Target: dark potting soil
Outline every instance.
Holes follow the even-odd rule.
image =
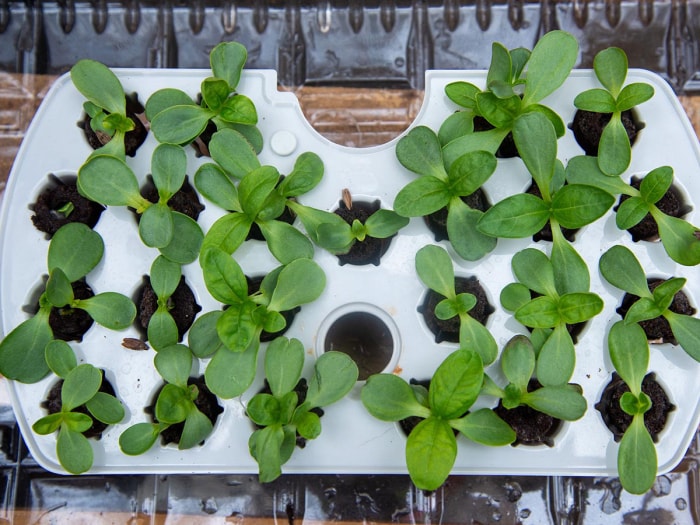
[[[134,93],[126,96],[126,109],[127,115],[134,123],[134,129],[126,133],[124,139],[125,147],[125,151],[128,156],[134,157],[138,148],[142,145],[148,134],[148,130],[138,116],[144,114],[145,110],[143,106],[138,100],[138,94]],[[91,118],[86,113],[78,125],[84,132],[85,136],[90,146],[94,149],[98,149],[107,143],[112,138],[103,133],[94,131],[90,124]]]
[[[495,154],[496,158],[511,158],[518,157],[519,154],[511,132],[509,132],[499,146]],[[474,123],[474,132],[493,130],[494,126],[487,121],[484,117],[479,116],[475,116],[473,121]]]
[[[660,316],[655,318],[639,322],[650,342],[678,344],[667,320],[664,317]],[[696,312],[695,308],[691,305],[688,296],[681,290],[676,293],[672,302],[669,308],[673,312],[692,316]],[[632,304],[640,298],[627,292],[623,297],[621,304],[615,311],[624,318]],[[647,281],[651,291],[665,281],[664,279],[648,279]]]
[[[447,225],[448,209],[449,208],[445,207],[424,217],[424,221],[433,234],[436,242],[448,239]],[[467,196],[461,197],[461,200],[471,208],[477,210],[484,212],[490,208],[490,204],[483,190],[480,188],[473,193]]]
[[[458,316],[445,320],[438,319],[434,314],[435,308],[445,297],[432,290],[429,290],[418,310],[423,316],[428,327],[435,336],[435,341],[439,343],[444,341],[451,342],[459,342],[460,321]],[[469,293],[475,296],[477,300],[476,304],[468,314],[481,323],[485,325],[491,313],[495,311],[478,279],[474,276],[468,277],[459,277],[455,277],[455,289],[457,294],[464,293]]]
[[[629,391],[627,384],[614,372],[610,381],[604,390],[599,401],[594,407],[600,412],[604,422],[613,435],[616,442],[620,440],[632,421],[633,417],[622,410],[620,406],[620,400],[623,394]],[[655,372],[646,375],[642,383],[642,391],[651,399],[652,405],[649,411],[644,414],[644,423],[655,443],[658,439],[658,435],[663,429],[666,423],[668,414],[676,408],[670,401],[662,386],[655,380]]]
[[[52,237],[58,229],[68,223],[79,222],[93,228],[97,223],[105,207],[80,195],[77,189],[77,177],[59,177],[49,174],[49,182],[30,207],[33,212],[31,219],[35,227],[40,231],[46,233],[48,238]]]
[[[205,207],[201,202],[197,193],[190,183],[187,176],[181,188],[169,199],[167,203],[170,209],[186,215],[196,221]],[[141,190],[141,195],[146,199],[153,203],[157,203],[159,199],[158,191],[153,181],[151,176],[147,176],[147,182]]]
[[[507,409],[502,405],[502,401],[499,401],[498,406],[493,411],[504,420],[516,432],[516,439],[512,446],[523,445],[528,445],[532,446],[545,444],[549,447],[554,446],[554,438],[561,427],[562,421],[549,415],[545,414],[525,405],[519,406],[511,409]],[[531,379],[528,385],[528,391],[530,392],[541,387],[540,383],[535,379]]]
[[[64,380],[60,379],[52,387],[49,391],[45,400],[41,403],[41,407],[47,410],[48,414],[52,414],[60,412],[62,408],[62,404],[61,393]],[[89,411],[85,405],[81,405],[72,411],[82,413],[91,417],[93,421],[92,426],[82,434],[88,438],[93,438],[100,439],[108,425],[96,419]],[[115,390],[110,382],[105,377],[104,370],[100,370],[102,374],[102,382],[99,391],[110,395],[115,396]]]
[[[188,380],[188,385],[196,385],[199,393],[194,401],[195,406],[211,421],[212,425],[215,425],[219,415],[223,412],[223,408],[219,404],[216,396],[207,387],[203,375],[195,378],[191,377]],[[171,443],[179,444],[184,429],[185,421],[171,425],[160,434],[162,446]],[[156,393],[151,404],[143,410],[150,415],[155,423],[159,422],[155,416],[155,403],[162,389],[162,386]]]
[[[393,236],[388,238],[382,239],[367,236],[363,241],[356,241],[346,254],[337,255],[340,264],[363,265],[372,264],[376,266],[380,264],[381,257],[385,254],[389,247]],[[367,202],[359,201],[351,203],[351,207],[348,207],[345,201],[341,200],[338,207],[334,212],[349,224],[352,225],[354,220],[358,220],[363,224],[375,212],[380,209],[380,203],[378,200],[373,202]]]
[[[553,239],[550,221],[549,220],[541,230],[533,235],[533,242],[543,241],[552,242]],[[562,233],[568,242],[573,242],[578,229],[561,228]],[[542,198],[541,192],[536,183],[533,181],[525,192],[536,196]]]
[[[194,321],[197,314],[201,310],[201,306],[196,302],[196,298],[190,287],[187,284],[183,275],[179,283],[174,292],[167,302],[169,311],[176,323],[178,330],[179,340],[181,340]],[[158,299],[150,283],[150,278],[144,275],[142,288],[137,292],[136,298],[138,326],[142,331],[144,339],[146,338],[148,324],[152,316],[158,308]]]
[[[66,341],[75,341],[80,342],[85,334],[92,325],[94,321],[86,311],[79,309],[75,309],[67,306],[61,308],[53,307],[50,312],[49,319],[49,324],[53,332],[54,338]],[[71,283],[75,299],[87,299],[94,296],[94,292],[84,279]]]
[[[275,333],[270,333],[263,330],[260,336],[260,342],[269,342],[282,335],[288,330],[296,315],[301,309],[299,306],[294,308],[280,313],[284,318],[286,322],[285,328]],[[253,277],[245,276],[248,284],[248,294],[251,295],[259,291],[264,276],[255,276]]]
[[[305,401],[308,390],[308,385],[305,378],[301,378],[293,389],[297,394],[297,406],[300,406]],[[300,448],[304,448],[308,440],[297,433],[296,436],[296,446]],[[263,386],[258,392],[262,394],[272,394],[268,381],[265,378]],[[321,417],[324,415],[324,410],[318,407],[314,407],[310,411]],[[254,423],[254,426],[258,429],[263,428]]]
[[[587,155],[592,156],[597,156],[599,143],[603,130],[612,117],[612,113],[599,113],[582,110],[577,110],[574,116],[573,122],[569,126],[573,132],[575,139]],[[633,110],[627,110],[622,112],[621,116],[622,122],[626,130],[631,146],[635,143],[638,133],[643,129],[644,125],[636,119]]]
[[[654,205],[667,215],[675,217],[682,217],[688,210],[678,190],[672,185],[660,200]],[[659,233],[657,223],[648,212],[643,219],[637,224],[627,230],[630,234],[635,242],[642,240],[649,241],[654,241],[659,239]],[[633,176],[630,181],[630,185],[635,188],[639,189],[642,179]],[[621,203],[628,199],[630,196],[622,194],[619,203],[614,207],[614,211],[617,211]]]

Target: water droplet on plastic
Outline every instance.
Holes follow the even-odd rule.
[[[522,489],[519,483],[515,482],[509,482],[504,485],[506,492],[506,496],[509,502],[513,503],[518,501],[522,496]]]
[[[527,519],[531,514],[531,510],[529,509],[522,509],[519,514],[519,517],[522,519]]]
[[[687,507],[687,502],[684,498],[679,498],[675,500],[675,505],[677,509],[682,511],[686,509]]]
[[[661,497],[670,494],[672,482],[667,476],[660,476],[656,478],[651,490],[656,497]]]
[[[207,514],[214,515],[218,510],[218,506],[216,501],[212,496],[203,501],[203,505],[202,510]]]

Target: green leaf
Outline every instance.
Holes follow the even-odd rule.
[[[590,284],[590,279],[587,264],[574,248],[572,244],[565,240],[561,234],[555,234],[550,257],[553,272],[556,291],[560,294],[588,291]]]
[[[249,441],[249,447],[251,454],[256,460],[259,466],[259,479],[261,483],[265,483],[270,482],[278,478],[281,474],[281,470],[282,460],[280,451],[283,445],[284,439],[284,432],[280,425],[276,425],[266,427],[253,433]]]
[[[121,159],[106,155],[96,155],[89,158],[80,168],[78,172],[78,184],[80,193],[92,200],[108,206],[131,206],[140,213],[151,204],[140,195],[137,177],[129,166]]]
[[[307,395],[304,405],[310,407],[322,407],[327,406],[341,399],[350,391],[357,381],[359,373],[356,363],[345,353],[333,351],[328,351],[318,357],[314,366],[314,373],[309,379]]]
[[[581,110],[599,113],[612,113],[618,109],[617,107],[615,98],[607,91],[599,88],[595,88],[579,93],[574,100],[574,106]]]
[[[267,308],[278,312],[282,312],[313,301],[319,297],[325,288],[326,280],[323,270],[312,260],[303,258],[294,260],[284,267],[279,275],[276,287]]]
[[[279,185],[278,190],[283,197],[296,197],[304,194],[310,191],[320,183],[324,173],[324,166],[323,162],[319,156],[312,152],[304,152],[296,160],[292,171],[283,179]]]
[[[182,265],[194,262],[197,258],[200,252],[204,236],[202,230],[195,220],[182,213],[173,211],[172,213],[173,225],[173,237],[171,241],[167,246],[159,248],[160,254],[172,261]]]
[[[673,182],[673,169],[669,166],[664,166],[653,169],[641,181],[639,190],[641,195],[645,202],[652,204],[657,202],[667,193]]]
[[[511,129],[514,119],[521,113],[522,103],[521,98],[517,95],[513,94],[506,98],[501,98],[491,92],[483,92],[476,95],[476,99],[478,112],[495,128],[506,129]],[[505,92],[509,91],[506,88]]]
[[[405,217],[416,217],[428,215],[446,206],[450,200],[450,191],[446,182],[435,177],[429,176],[424,176],[411,182],[401,189],[395,198],[393,205],[396,212]]]
[[[32,431],[40,435],[48,435],[57,431],[62,425],[64,418],[64,412],[56,412],[58,413],[49,414],[36,421],[32,426]]]
[[[202,253],[212,247],[222,250],[229,255],[234,253],[245,240],[250,230],[253,221],[243,213],[231,213],[218,218],[210,228],[204,238],[202,249]]]
[[[506,344],[501,357],[501,366],[506,379],[517,387],[522,391],[526,390],[529,381],[535,369],[535,353],[531,341],[525,336],[520,335],[514,337]]]
[[[645,273],[641,265],[631,250],[621,245],[617,245],[612,247],[602,255],[599,261],[599,269],[604,278],[612,285],[622,290],[641,297],[651,297],[647,282]]]
[[[621,230],[626,230],[631,228],[643,220],[645,216],[649,213],[650,207],[641,197],[632,196],[622,201],[617,209],[615,218],[617,227]]]
[[[459,158],[451,165],[449,173],[449,183],[452,195],[457,196],[465,196],[470,195],[478,189],[488,180],[495,170],[497,165],[496,157],[491,153],[484,151],[474,151],[466,154]]]
[[[256,107],[251,99],[241,94],[235,94],[224,101],[223,105],[220,109],[219,117],[223,120],[230,123],[236,123],[250,125],[258,124],[258,117]]]
[[[73,302],[74,297],[73,290],[70,282],[63,271],[59,268],[55,268],[49,273],[49,278],[46,284],[46,298],[53,307],[61,308]]]
[[[274,220],[257,222],[261,231],[266,240],[268,247],[275,258],[282,264],[288,264],[297,259],[302,258],[311,259],[314,254],[314,248],[311,242],[306,236],[293,226],[285,222]]]
[[[610,176],[620,175],[627,169],[631,161],[631,147],[629,138],[620,117],[619,112],[615,112],[601,134],[598,151],[598,164],[602,172]]]
[[[202,134],[206,128],[211,118],[215,116],[216,112],[196,105],[188,104],[172,106],[164,109],[155,115],[151,122],[151,129],[154,135],[159,142],[181,145],[189,144]]]
[[[197,317],[193,324],[188,332],[188,343],[191,351],[195,357],[202,358],[209,357],[225,346],[220,339],[216,330],[216,326],[222,313],[221,311],[211,311]]]
[[[239,264],[228,254],[224,251],[218,248],[209,248],[201,254],[200,260],[203,270],[203,275],[207,289],[215,299],[226,304],[232,304],[246,300],[248,296],[248,285],[244,274]]]
[[[270,343],[266,351],[265,360],[265,375],[273,395],[280,396],[293,390],[300,378],[305,360],[305,350],[303,344],[297,339],[288,339],[283,337],[279,337]]]
[[[148,120],[152,121],[158,113],[169,107],[179,105],[196,105],[189,95],[180,89],[170,88],[164,88],[153,93],[148,99],[145,106],[145,113]]]
[[[610,47],[598,52],[594,58],[593,66],[596,76],[603,86],[616,98],[621,90],[627,75],[628,67],[627,57],[625,53],[622,49],[615,47]]]
[[[539,352],[537,360],[536,371],[536,375],[541,384],[545,386],[558,386],[567,383],[570,379],[573,373],[575,366],[576,357],[574,345],[570,335],[565,325],[561,324],[556,326],[551,334],[546,340]]]
[[[448,116],[442,123],[439,129],[438,134],[440,144],[444,146],[453,140],[467,134],[471,134],[474,130],[474,125],[473,121],[474,117],[473,111],[470,110],[466,111],[459,111]]]
[[[686,278],[671,278],[659,284],[653,291],[652,294],[654,302],[661,308],[665,310],[669,308],[676,294],[683,288],[686,283]]]
[[[521,238],[533,235],[543,228],[550,218],[550,209],[546,202],[534,195],[527,193],[521,193],[513,195],[502,200],[486,211],[478,221],[478,230],[483,233],[494,237],[511,238]]]
[[[319,417],[316,413],[310,412],[305,412],[295,419],[297,431],[301,436],[308,440],[317,438],[320,434],[322,429],[321,426],[321,422]]]
[[[484,365],[490,364],[496,359],[498,352],[497,345],[493,337],[487,328],[468,314],[462,314],[460,317],[460,334],[459,336],[460,348],[465,349],[472,350],[479,354]]]
[[[227,128],[218,131],[214,133],[210,141],[209,148],[212,158],[226,173],[235,178],[240,179],[261,166],[254,149],[245,137],[240,132]]]
[[[157,439],[162,428],[157,424],[143,422],[133,425],[125,430],[119,437],[119,444],[121,451],[125,454],[133,456],[142,454],[151,448]]]
[[[77,366],[66,375],[61,391],[62,411],[66,412],[71,411],[83,404],[93,397],[99,389],[102,382],[102,372],[93,366],[88,364],[82,364]]]
[[[427,287],[443,296],[447,298],[455,298],[455,277],[452,260],[445,249],[436,245],[427,245],[422,248],[416,253],[415,260],[415,264],[416,270],[420,279]]]
[[[578,58],[578,43],[572,35],[564,31],[554,30],[543,35],[534,47],[527,63],[527,72],[523,102],[524,106],[540,101],[560,87],[566,79]]]
[[[624,489],[633,494],[643,494],[649,491],[656,479],[657,467],[657,461],[656,450],[652,439],[644,424],[643,416],[639,415],[633,418],[632,422],[621,439],[618,452],[617,465],[620,481]]]
[[[70,282],[76,281],[88,274],[101,260],[104,252],[104,244],[100,235],[83,223],[68,223],[59,229],[54,235],[49,245],[47,261],[49,273],[56,268],[61,269]]]
[[[654,94],[654,89],[651,85],[644,83],[632,83],[623,88],[617,98],[616,110],[621,112],[631,109],[640,104],[652,98]]]
[[[194,178],[194,184],[198,191],[208,200],[212,202],[221,208],[228,211],[242,211],[238,197],[237,189],[234,183],[219,166],[213,163],[207,163],[200,166],[196,172]]]
[[[91,399],[86,402],[86,406],[90,413],[98,420],[106,424],[116,424],[122,421],[125,415],[125,408],[117,398],[104,392],[98,392]]]
[[[52,340],[47,343],[45,347],[45,353],[46,361],[50,369],[58,376],[64,378],[73,369],[77,366],[77,360],[74,352],[68,343],[62,340]]]
[[[259,340],[259,336],[262,330],[262,322],[257,322],[253,316],[254,310],[258,307],[252,301],[248,300],[241,303],[234,303],[227,308],[221,316],[217,323],[217,331],[220,338],[229,351],[236,352],[243,352],[255,341]]]
[[[542,296],[532,300],[518,309],[515,313],[515,318],[522,324],[531,328],[552,328],[563,322],[558,307],[558,301],[548,296]]]
[[[643,391],[637,396],[628,391],[623,393],[619,400],[620,406],[624,412],[630,415],[644,414],[651,408],[652,404],[651,399]]]
[[[150,274],[150,283],[157,297],[162,300],[170,297],[175,291],[180,282],[182,274],[180,265],[169,260],[162,256],[158,256],[151,265]]]
[[[624,319],[627,324],[631,323],[635,323],[650,319],[653,319],[659,316],[663,313],[663,308],[656,304],[653,299],[645,297],[640,297],[628,310]]]
[[[221,349],[215,353],[205,371],[206,386],[221,399],[231,399],[244,393],[250,386],[254,380],[257,367],[257,353],[259,345],[259,341],[253,341],[249,347],[242,352],[233,352],[225,348]]]
[[[510,128],[506,127],[471,133],[455,138],[444,146],[443,151],[444,164],[448,169],[455,160],[468,152],[481,150],[490,152],[495,154],[503,140],[510,133]]]
[[[155,416],[159,422],[167,424],[175,424],[184,421],[189,413],[195,407],[189,397],[189,392],[188,390],[174,384],[167,383],[163,387],[156,401]]]
[[[511,264],[514,273],[519,282],[526,286],[531,290],[539,294],[554,297],[558,295],[555,283],[555,277],[553,265],[544,253],[534,248],[527,248],[515,254],[512,259]]]
[[[119,293],[113,292],[103,292],[87,299],[74,302],[75,307],[85,310],[97,323],[112,330],[122,330],[128,328],[133,322],[137,313],[135,305],[131,299]]]
[[[416,487],[422,490],[436,490],[445,482],[454,464],[457,453],[457,443],[451,428],[445,420],[431,417],[422,421],[413,429],[406,442],[406,463],[410,477]]]
[[[53,339],[53,333],[48,322],[49,310],[40,310],[36,315],[24,321],[12,330],[0,343],[0,373],[7,378],[19,381],[23,383],[35,383],[48,374],[49,370],[45,357],[45,348],[48,342]]]
[[[264,393],[257,393],[248,403],[246,409],[246,414],[257,426],[267,426],[283,422],[280,416],[280,402],[275,396]]]
[[[674,336],[684,351],[694,359],[700,362],[700,319],[685,315],[678,314],[671,311],[668,311],[663,314],[668,321]]]
[[[501,290],[499,299],[503,307],[510,312],[514,312],[531,300],[531,296],[530,289],[526,286],[520,283],[510,283]]]
[[[229,86],[226,80],[210,77],[203,80],[201,84],[201,92],[205,107],[212,109],[214,111],[218,111],[229,96],[230,91]]]
[[[351,226],[341,219],[335,223],[324,223],[318,224],[316,231],[312,236],[317,244],[333,254],[343,254],[349,251],[356,240]]]
[[[514,442],[516,438],[516,434],[510,426],[491,410],[486,408],[481,408],[466,415],[465,417],[449,421],[450,426],[460,432],[469,439],[477,443],[489,446],[502,446],[510,444]]]
[[[409,223],[409,219],[398,214],[392,210],[380,209],[375,212],[366,220],[364,225],[367,229],[368,235],[374,238],[384,239],[395,235],[398,231]]]
[[[91,102],[110,113],[126,115],[126,104],[124,90],[116,75],[107,67],[98,61],[83,58],[73,65],[70,72],[71,80],[80,93]]]
[[[524,402],[535,410],[549,415],[555,418],[567,421],[574,421],[580,419],[585,413],[587,408],[587,404],[586,400],[583,396],[575,387],[568,385],[561,385],[559,386],[545,386],[525,395]]]
[[[215,77],[225,80],[231,89],[235,89],[239,83],[242,70],[247,60],[247,51],[244,45],[237,42],[232,41],[228,42],[223,42],[215,46],[211,51],[209,56],[211,69]]]
[[[193,447],[197,445],[210,435],[213,429],[213,424],[207,416],[196,409],[189,412],[187,416],[181,437],[179,442],[178,449],[185,450]]]
[[[192,370],[193,358],[191,351],[187,346],[180,344],[174,344],[169,346],[162,348],[157,352],[154,358],[154,364],[158,372],[165,381],[185,389],[187,388],[187,383]]]
[[[166,203],[182,186],[185,180],[187,165],[187,158],[185,152],[182,147],[171,144],[160,144],[153,152],[151,163],[151,169],[153,181],[158,191],[161,202]]]
[[[462,81],[456,81],[446,85],[445,90],[447,97],[458,105],[464,108],[471,109],[475,109],[475,95],[481,91],[477,86],[470,83]]]
[[[562,319],[568,324],[575,324],[589,320],[602,311],[603,305],[603,301],[598,295],[588,292],[572,292],[560,296],[559,309]]]
[[[512,63],[510,54],[507,48],[502,44],[498,42],[493,42],[491,48],[491,60],[487,75],[486,84],[488,89],[493,89],[492,84],[494,83],[511,85],[511,75]]]
[[[243,210],[245,214],[254,219],[263,208],[278,182],[280,176],[278,171],[273,166],[261,166],[243,177],[238,187],[239,199]]]
[[[538,186],[545,201],[550,200],[550,183],[554,175],[557,151],[557,138],[553,124],[540,112],[529,112],[517,117],[513,127],[513,138],[519,153],[527,168]]]
[[[434,310],[435,316],[439,319],[443,320],[447,320],[459,315],[461,303],[455,299],[453,300],[448,299],[444,299],[437,304]],[[474,298],[474,304],[476,301]]]
[[[87,438],[80,433],[62,427],[58,435],[56,447],[58,459],[61,465],[71,474],[80,474],[90,469],[93,462],[93,450]]]
[[[649,348],[646,335],[641,327],[635,323],[627,323],[619,321],[612,326],[608,335],[608,349],[613,366],[634,395],[638,396],[641,391],[642,382],[648,370],[649,356]]]
[[[408,383],[396,375],[383,373],[370,376],[361,390],[361,401],[370,414],[376,418],[385,421],[398,421],[413,416],[426,417],[430,416],[430,410],[419,402],[413,389]]]
[[[657,224],[662,243],[667,254],[677,263],[687,266],[695,266],[700,264],[700,240],[698,237],[698,228],[692,225],[685,220],[667,215],[661,212],[656,209],[652,208],[651,212]]]
[[[456,253],[465,260],[474,261],[481,259],[487,254],[494,250],[497,244],[497,238],[482,233],[477,226],[484,212],[471,208],[459,198],[453,198],[448,206],[447,227],[448,238]]]
[[[147,208],[141,216],[139,223],[139,235],[144,244],[149,247],[158,248],[166,247],[173,239],[174,233],[174,228],[172,212],[166,203],[159,202]]]
[[[590,224],[605,214],[612,206],[615,200],[613,196],[602,190],[594,187],[574,184],[564,186],[555,193],[552,200],[552,213],[555,219],[565,228],[576,229]]]
[[[589,186],[593,186],[603,190],[614,196],[621,194],[629,194],[631,190],[637,192],[617,176],[608,176],[601,171],[598,165],[597,158],[585,155],[580,155],[569,159],[566,169],[566,180],[571,184],[581,184]]]
[[[399,140],[396,146],[396,154],[397,158],[402,165],[409,170],[420,175],[435,177],[443,181],[447,179],[447,173],[443,164],[443,160],[441,146],[437,136],[431,129],[425,126],[418,126],[413,128]]]
[[[456,350],[445,359],[434,373],[429,390],[429,400],[431,409],[434,415],[444,419],[450,419],[461,417],[475,401],[480,391],[483,380],[483,365],[481,357],[476,352],[467,350]]]

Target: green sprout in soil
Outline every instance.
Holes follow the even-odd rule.
[[[32,426],[33,431],[42,436],[58,432],[56,446],[57,456],[61,465],[71,474],[80,474],[90,469],[93,462],[93,449],[87,437],[83,434],[93,426],[93,418],[107,425],[119,423],[124,417],[125,413],[124,407],[117,398],[100,390],[103,380],[103,373],[97,368],[89,364],[78,364],[72,349],[65,341],[55,340],[46,345],[46,361],[53,372],[63,380],[60,392],[61,399],[59,411],[45,416],[36,421]]]
[[[644,270],[635,256],[628,248],[621,246],[613,246],[600,257],[599,266],[602,275],[612,285],[638,298],[629,308],[624,319],[624,324],[636,324],[644,321],[661,317],[667,321],[675,338],[688,355],[700,362],[700,319],[692,316],[674,312],[670,308],[676,294],[681,291],[686,282],[685,278],[671,278],[650,290]]]
[[[258,427],[249,438],[249,449],[259,466],[259,477],[261,482],[271,482],[282,474],[282,466],[290,459],[296,446],[298,436],[306,440],[316,439],[321,433],[321,421],[317,409],[327,406],[340,400],[350,391],[357,381],[358,369],[353,360],[344,353],[331,351],[323,354],[315,361],[313,373],[308,383],[308,390],[302,396],[296,389],[301,379],[305,358],[305,350],[300,340],[278,337],[267,348],[265,358],[265,376],[271,393],[259,392],[247,403],[246,414]]]
[[[39,309],[34,315],[17,326],[0,342],[0,372],[6,377],[26,383],[33,383],[43,378],[50,371],[45,358],[45,346],[55,338],[49,322],[50,313],[56,308],[61,314],[69,314],[75,309],[85,310],[96,323],[114,330],[122,330],[131,325],[136,315],[135,305],[127,296],[114,292],[103,292],[87,299],[75,299],[72,284],[86,276],[102,259],[104,244],[100,235],[82,223],[68,223],[58,230],[49,244],[48,261],[49,278],[39,300]]]
[[[179,285],[182,275],[181,266],[159,255],[154,261],[151,266],[149,278],[150,284],[157,298],[157,307],[150,319],[147,328],[147,337],[152,346],[156,351],[179,342],[179,334],[177,325],[170,311],[172,307],[171,297]]]
[[[448,356],[434,373],[428,390],[418,385],[413,386],[394,374],[377,374],[369,377],[361,392],[361,399],[366,409],[375,417],[384,421],[398,421],[414,416],[423,419],[411,430],[406,443],[406,462],[410,478],[419,489],[434,490],[441,486],[449,475],[457,456],[458,446],[454,430],[471,440],[484,445],[501,446],[512,443],[517,438],[513,429],[490,409],[484,408],[470,411],[481,390],[484,377],[483,364],[478,354],[472,350],[459,349]]]
[[[631,147],[630,140],[622,120],[622,112],[629,110],[653,97],[654,93],[653,87],[645,83],[632,83],[624,86],[628,70],[628,60],[624,51],[616,47],[610,47],[600,52],[595,56],[593,64],[596,76],[605,89],[596,88],[585,91],[576,96],[574,104],[578,109],[596,113],[610,114],[611,118],[603,130],[598,147],[597,163],[602,172],[610,176],[618,176],[627,169],[631,161]]]
[[[558,386],[566,384],[573,374],[576,359],[574,343],[568,327],[591,319],[603,310],[603,302],[599,296],[588,291],[590,278],[586,267],[580,268],[556,265],[554,258],[550,259],[542,252],[533,248],[527,248],[515,254],[511,262],[512,268],[518,282],[510,283],[501,291],[500,300],[505,309],[514,312],[515,319],[525,326],[533,329],[533,337],[543,341],[537,355],[536,376],[543,386]]]
[[[528,391],[528,385],[534,374],[539,357],[530,339],[523,335],[519,335],[514,337],[508,342],[503,350],[500,360],[502,370],[509,383],[502,389],[486,374],[482,393],[500,398],[504,408],[511,409],[524,405],[558,419],[572,421],[580,419],[584,414],[587,408],[587,403],[579,388],[573,385],[567,384],[544,386],[532,391]],[[557,367],[556,363],[550,360],[545,355],[543,364],[536,368],[543,371],[549,367]],[[549,372],[544,375],[550,376],[553,374]]]
[[[158,202],[152,203],[141,195],[137,177],[128,165],[121,159],[106,155],[97,155],[90,158],[78,171],[78,187],[81,194],[94,201],[107,206],[127,206],[133,208],[139,216],[139,236],[146,246],[158,249],[162,255],[176,263],[185,264],[193,262],[198,256],[203,237],[201,229],[193,219],[170,208],[168,202],[182,186],[185,180],[187,159],[184,151],[181,147],[170,144],[161,144],[153,152],[151,167],[153,180],[158,192]]]
[[[193,354],[185,345],[175,344],[159,350],[154,359],[155,367],[166,383],[158,395],[155,405],[154,417],[157,422],[152,423],[144,422],[135,424],[125,430],[119,437],[119,446],[126,455],[141,455],[152,447],[161,433],[173,425],[184,423],[183,430],[178,445],[179,450],[192,448],[209,436],[213,429],[213,425],[209,418],[199,410],[195,402],[199,394],[198,386],[188,384],[193,362]]]
[[[656,205],[670,189],[673,183],[673,169],[669,166],[658,167],[647,173],[641,181],[639,190],[616,176],[606,176],[600,169],[594,158],[583,156],[576,156],[568,162],[566,177],[570,183],[594,186],[607,192],[614,197],[622,195],[627,196],[620,204],[616,213],[616,223],[619,228],[625,230],[633,227],[650,215],[657,226],[660,239],[666,252],[674,261],[686,266],[694,266],[700,264],[700,240],[697,235],[700,229],[684,220],[665,213]]]
[[[159,142],[185,145],[194,142],[212,122],[217,130],[233,129],[244,135],[257,151],[262,150],[262,136],[256,126],[258,119],[256,108],[252,100],[236,91],[247,56],[246,48],[237,42],[225,42],[217,45],[210,53],[210,63],[213,76],[208,77],[201,82],[201,103],[195,103],[188,94],[178,89],[168,88],[155,92],[146,103],[146,115],[151,123],[151,129]],[[206,146],[202,143],[199,148],[206,150]]]
[[[482,233],[475,227],[483,215],[482,211],[474,209],[465,203],[462,198],[473,194],[485,183],[494,172],[497,162],[494,155],[485,151],[475,151],[462,155],[447,167],[438,138],[430,128],[423,126],[414,128],[398,141],[396,149],[396,157],[404,167],[420,176],[400,190],[394,201],[394,210],[400,215],[407,217],[420,217],[429,215],[447,207],[447,232],[449,241],[460,257],[472,261],[480,259],[496,247],[496,239]]]
[[[487,328],[468,313],[476,305],[477,299],[473,294],[467,293],[457,294],[455,290],[455,277],[452,260],[445,249],[434,245],[429,245],[422,248],[416,253],[415,262],[416,270],[421,281],[432,290],[445,298],[437,305],[434,313],[437,318],[443,320],[459,317],[460,323],[459,344],[461,348],[472,350],[479,354],[485,366],[496,360],[498,350],[497,345],[493,337]]]

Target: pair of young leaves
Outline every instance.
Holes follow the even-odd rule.
[[[104,378],[102,371],[87,363],[78,365],[76,357],[71,347],[65,341],[55,340],[46,344],[45,357],[49,367],[63,382],[60,393],[61,397],[61,411],[42,417],[33,424],[32,428],[37,434],[48,435],[58,431],[56,446],[57,456],[62,467],[71,474],[80,474],[90,469],[93,462],[93,451],[88,439],[82,434],[92,427],[94,418],[108,425],[120,423],[126,413],[123,406],[117,398],[100,390]],[[84,406],[90,415],[76,410]]]
[[[166,382],[159,394],[155,406],[155,416],[157,423],[139,422],[126,429],[119,437],[119,444],[122,451],[129,455],[140,455],[150,449],[163,431],[173,425],[184,422],[183,430],[178,445],[179,449],[189,449],[203,441],[213,431],[213,425],[209,418],[196,407],[195,402],[199,393],[197,386],[188,384],[193,362],[193,355],[187,346],[176,344],[159,349],[154,358],[154,364],[160,375]]]
[[[260,482],[270,482],[280,476],[282,467],[290,458],[296,446],[297,434],[308,440],[317,438],[321,432],[321,422],[319,416],[311,409],[325,407],[342,399],[354,386],[358,377],[358,367],[347,354],[331,351],[323,354],[315,361],[314,370],[310,377],[305,398],[302,403],[295,389],[301,377],[305,361],[305,350],[300,340],[278,337],[267,348],[264,362],[265,374],[271,393],[258,393],[247,403],[246,414],[260,428],[254,431],[249,440],[250,455],[258,462]]]
[[[53,308],[81,309],[87,312],[96,322],[110,329],[119,330],[127,328],[134,320],[136,313],[135,305],[127,296],[113,292],[104,292],[87,299],[75,299],[71,284],[87,275],[101,261],[104,251],[104,244],[100,235],[82,223],[68,223],[57,231],[49,245],[47,260],[49,276],[46,286],[39,300],[39,309],[37,313],[13,329],[0,344],[0,371],[5,377],[27,383],[33,383],[43,378],[50,371],[45,358],[45,347],[54,337],[49,322],[49,315]]]
[[[700,361],[700,319],[692,316],[673,312],[670,307],[675,295],[682,289],[686,282],[686,278],[670,278],[658,286],[654,290],[650,291],[645,273],[637,258],[628,248],[621,246],[613,246],[600,257],[599,266],[602,275],[612,285],[639,298],[628,310],[624,320],[624,324],[634,324],[661,316],[667,320],[676,339],[682,348],[696,361]]]
[[[124,160],[113,156],[100,154],[91,157],[79,169],[77,182],[80,193],[91,200],[109,206],[127,206],[132,208],[140,215],[139,224],[139,236],[146,246],[158,249],[162,255],[179,264],[188,264],[197,259],[204,234],[196,221],[185,215],[170,208],[168,202],[176,192],[180,190],[186,178],[187,159],[183,148],[170,144],[161,144],[153,152],[151,167],[153,180],[158,192],[158,202],[152,203],[141,195],[137,177]]]

